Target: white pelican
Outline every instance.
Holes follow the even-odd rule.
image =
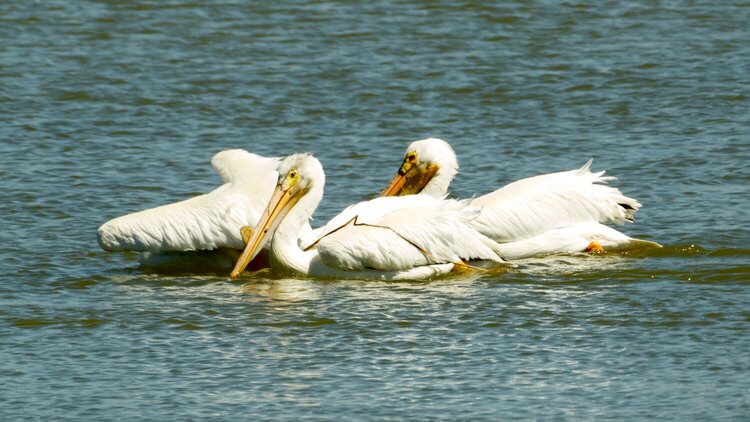
[[[415,195],[407,197],[384,197],[358,204],[354,207],[363,210],[381,208],[377,218],[370,218],[363,212],[305,249],[299,246],[299,237],[305,225],[322,198],[325,176],[319,161],[310,154],[294,154],[283,159],[279,166],[279,179],[269,203],[231,274],[236,279],[257,252],[271,239],[270,254],[272,268],[283,269],[300,275],[390,280],[423,278],[448,272],[465,260],[478,259],[501,262],[496,243],[472,229],[468,223],[478,215],[480,209],[459,201],[437,199],[427,195]]]
[[[471,222],[472,227],[488,237],[502,244],[503,258],[516,259],[546,254],[604,250],[609,249],[626,249],[638,246],[661,246],[653,242],[631,238],[601,223],[609,222],[621,224],[627,221],[633,221],[633,215],[642,205],[636,200],[624,195],[617,189],[603,184],[616,178],[603,176],[604,172],[591,173],[591,160],[579,169],[541,175],[520,180],[488,194],[471,200],[472,205],[482,206],[480,216]],[[459,168],[455,153],[447,142],[435,137],[413,142],[408,148],[402,165],[384,192],[384,196],[420,193],[442,198]]]
[[[262,157],[240,149],[219,151],[210,162],[225,183],[209,193],[179,202],[122,216],[108,221],[98,229],[98,241],[102,249],[109,251],[143,251],[142,262],[158,264],[181,258],[191,259],[191,255],[185,256],[175,252],[213,250],[228,252],[231,266],[244,246],[241,230],[243,226],[256,224],[274,189],[278,176],[277,169],[280,159]]]

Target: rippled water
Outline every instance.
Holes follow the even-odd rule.
[[[750,414],[750,213],[750,6],[744,2],[511,2],[495,5],[447,2],[273,2],[60,1],[0,2],[0,241],[0,420],[91,419],[382,419],[746,419]],[[620,177],[616,185],[645,204],[626,233],[665,244],[663,250],[626,255],[570,256],[521,262],[505,273],[407,283],[279,279],[263,272],[233,283],[223,274],[158,274],[139,268],[136,254],[104,253],[96,245],[95,228],[111,217],[207,192],[219,183],[208,162],[218,150],[237,146],[267,156],[309,150],[322,160],[329,182],[315,221],[324,221],[348,203],[371,196],[386,185],[410,140],[439,135],[456,148],[462,169],[451,190],[459,198],[483,193],[524,176],[578,167],[593,156],[596,168]]]

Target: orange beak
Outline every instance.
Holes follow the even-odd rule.
[[[405,160],[398,172],[393,178],[387,187],[380,196],[402,196],[420,193],[429,182],[435,175],[440,167],[436,164],[429,165],[425,168],[413,165]]]
[[[406,182],[406,174],[403,174],[399,171],[393,178],[389,184],[386,188],[382,193],[381,196],[398,196]]]
[[[252,235],[248,241],[244,250],[231,273],[230,278],[234,279],[238,278],[250,262],[261,250],[286,215],[298,201],[304,192],[300,193],[292,194],[289,189],[285,189],[279,184],[275,190],[264,213],[252,232]]]

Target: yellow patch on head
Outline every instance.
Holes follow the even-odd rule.
[[[295,169],[293,169],[288,172],[286,177],[284,181],[285,188],[287,189],[293,187],[299,180],[299,172]]]
[[[417,153],[412,151],[407,153],[399,170],[399,174],[403,175],[409,172],[416,163],[418,158]]]

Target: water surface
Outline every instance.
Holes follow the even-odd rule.
[[[750,247],[750,190],[750,7],[744,2],[510,2],[493,5],[447,2],[273,2],[56,1],[0,3],[0,270],[0,420],[240,419],[606,419],[623,420],[746,419],[750,413]],[[155,273],[139,267],[136,253],[103,253],[96,243],[96,228],[111,217],[183,199],[213,189],[220,182],[208,163],[215,152],[237,146],[265,156],[310,151],[321,159],[329,179],[314,225],[354,201],[370,197],[386,185],[409,142],[430,136],[448,139],[459,156],[461,171],[451,190],[457,198],[480,194],[522,177],[578,167],[593,156],[594,166],[620,178],[615,184],[645,205],[625,233],[665,244],[662,250],[625,255],[571,256],[522,262],[504,273],[406,283],[286,279],[263,272],[233,283],[222,273]]]

